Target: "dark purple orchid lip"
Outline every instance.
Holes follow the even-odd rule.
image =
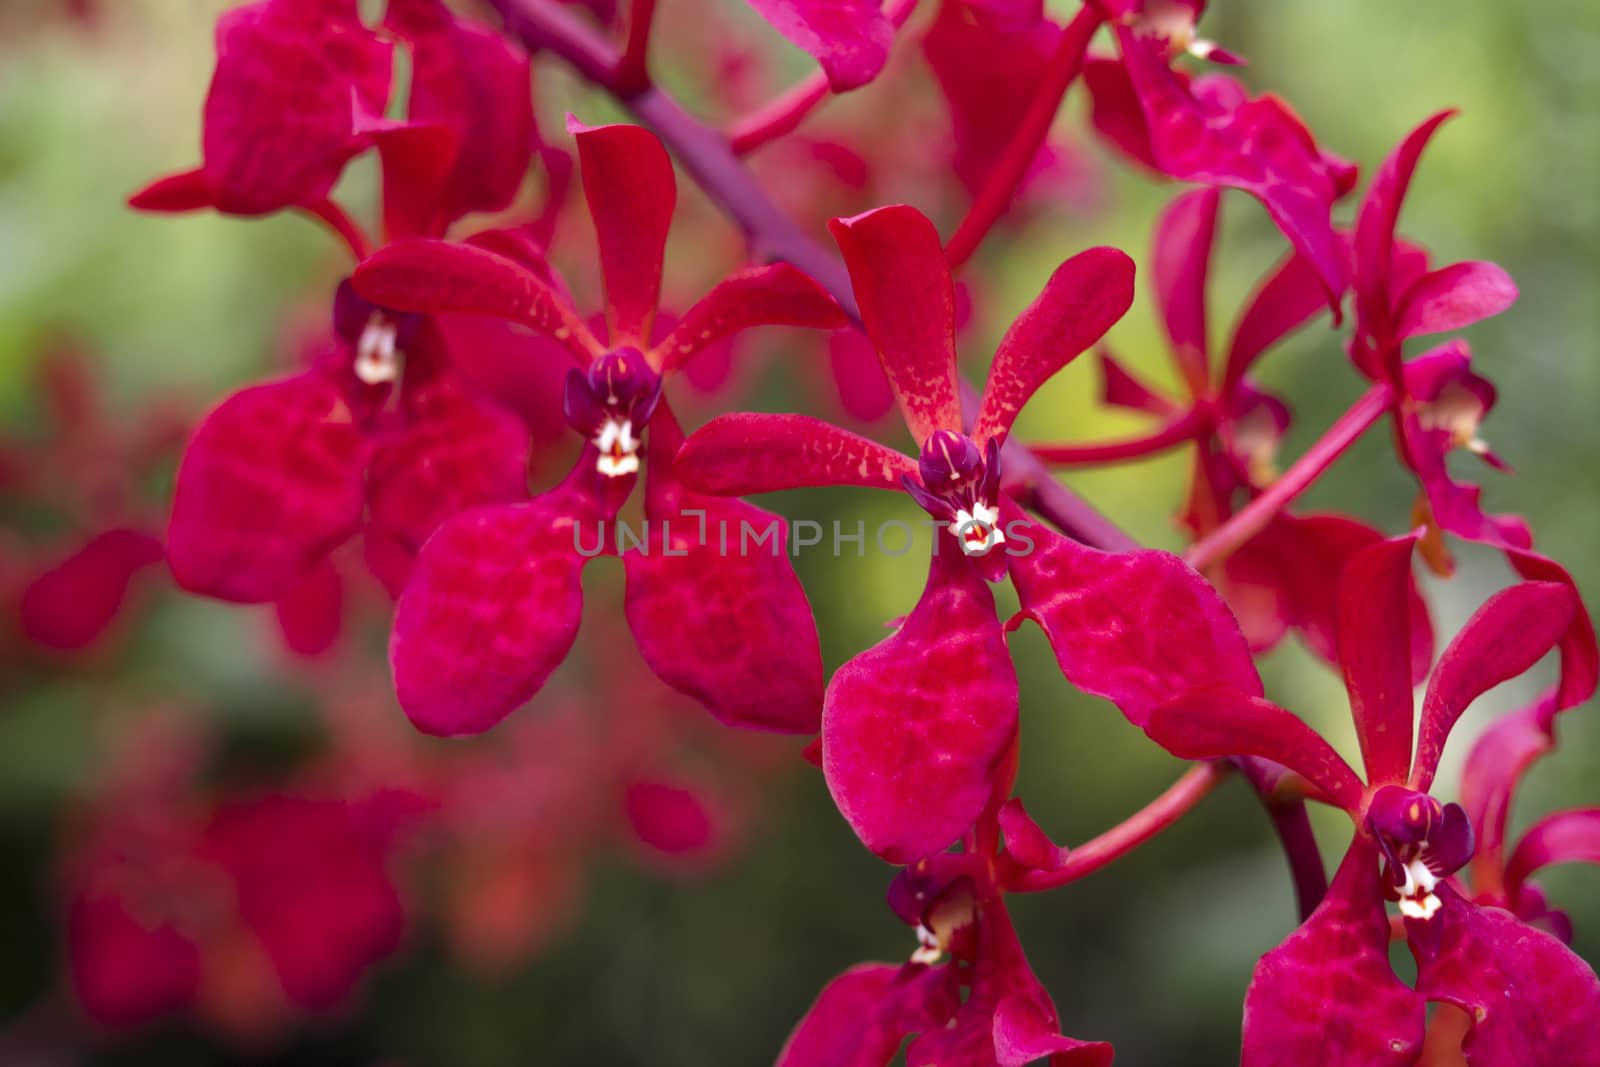
[[[930,516],[944,524],[967,556],[981,557],[1007,542],[1000,520],[1000,439],[991,437],[982,450],[968,435],[944,428],[930,435],[922,448],[918,468],[920,484],[908,474],[901,477],[904,488]]]
[[[662,396],[662,380],[637,348],[625,347],[608,352],[593,361],[586,369],[573,368],[568,374],[563,406],[567,423],[590,440],[597,452],[596,469],[601,475],[612,479],[638,473],[640,463],[638,455],[643,433]]]

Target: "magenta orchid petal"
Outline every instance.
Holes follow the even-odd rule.
[[[919,444],[938,429],[960,430],[962,418],[956,379],[954,290],[938,233],[931,222],[913,207],[898,205],[880,208],[852,218],[833,220],[829,226],[846,262],[867,333],[876,349],[915,441]]]
[[[1104,346],[1097,350],[1102,376],[1101,398],[1106,405],[1163,416],[1177,416],[1181,409],[1173,401],[1157,392],[1138,378]]]
[[[425,544],[397,606],[389,653],[399,702],[414,724],[425,733],[446,736],[483,732],[534,696],[567,654],[577,634],[582,606],[581,571],[589,557],[579,551],[578,537],[596,536],[603,512],[590,497],[576,489],[561,487],[524,504],[485,507],[463,512],[443,524]]]
[[[187,213],[215,206],[203,167],[189,170],[158,178],[129,197],[128,204],[133,209],[150,213],[167,214]]]
[[[918,466],[913,459],[868,439],[807,415],[739,413],[719,416],[689,436],[674,463],[676,475],[693,490],[725,497],[807,486],[855,485],[901,491],[901,478],[915,474]]]
[[[381,159],[383,231],[389,241],[431,237],[444,228],[446,220],[440,216],[439,205],[461,148],[460,133],[446,125],[391,122],[383,120],[366,131]]]
[[[1091,120],[1097,132],[1130,159],[1157,173],[1163,169],[1154,156],[1149,130],[1139,97],[1123,63],[1111,58],[1091,57],[1084,63],[1083,78],[1091,99]]]
[[[941,850],[967,830],[990,799],[998,766],[1016,739],[1018,699],[1017,680],[988,585],[948,543],[934,556],[924,594],[893,636],[838,668],[826,692],[822,727],[824,772],[836,805],[865,845],[891,863],[906,863]]]
[[[1029,398],[1058,371],[1099,340],[1130,308],[1134,291],[1134,266],[1131,259],[1116,249],[1101,247],[1087,250],[1064,262],[1054,271],[1038,298],[1016,319],[1001,342],[990,371],[973,430],[973,439],[981,448],[990,438],[1004,436]]]
[[[997,819],[1004,838],[1006,856],[1028,869],[1051,870],[1058,868],[1068,855],[1069,850],[1056,844],[1032,818],[1019,797],[1011,797],[999,810]]]
[[[1513,1064],[1565,1064],[1587,1067],[1600,1063],[1600,982],[1588,964],[1550,934],[1529,925],[1502,909],[1470,905],[1445,884],[1438,891],[1443,901],[1441,913],[1425,927],[1408,920],[1409,940],[1418,965],[1417,991],[1430,1000],[1451,1003],[1468,1013],[1472,1025],[1460,1048],[1469,1067],[1498,1067]]]
[[[60,561],[37,575],[22,591],[18,607],[23,634],[33,643],[59,651],[77,651],[90,645],[113,625],[137,574],[165,558],[160,540],[144,531],[127,528],[115,528],[97,534]]]
[[[640,843],[660,854],[677,859],[701,857],[714,853],[719,843],[716,818],[706,800],[696,790],[676,784],[648,780],[628,783],[624,797],[624,811],[630,827]]]
[[[1399,981],[1389,963],[1390,926],[1381,894],[1377,848],[1369,841],[1357,840],[1350,848],[1326,896],[1313,914],[1279,946],[1265,955],[1257,965],[1244,1004],[1242,1067],[1297,1067],[1314,1063],[1322,1067],[1414,1067],[1423,1046],[1426,1015],[1424,999]]]
[[[203,145],[204,168],[215,206],[226,213],[257,214],[318,202],[331,191],[347,160],[363,146],[355,133],[353,103],[373,113],[382,113],[389,93],[391,46],[361,23],[355,0],[263,0],[227,11],[217,22],[216,39],[218,62],[205,105]]]
[[[385,247],[363,262],[352,275],[352,285],[361,296],[376,305],[396,310],[436,313],[452,312],[487,315],[518,323],[557,340],[579,363],[586,363],[604,349],[556,289],[526,267],[502,255],[475,246],[430,240],[413,240]]]
[[[1356,554],[1345,567],[1338,584],[1337,649],[1369,782],[1378,784],[1404,781],[1410,768],[1415,709],[1413,695],[1411,595],[1413,589],[1411,563],[1416,536],[1410,535],[1378,543]]]
[[[1392,273],[1396,246],[1395,232],[1401,207],[1422,151],[1442,123],[1457,114],[1453,109],[1436,113],[1413,130],[1391,153],[1374,176],[1358,211],[1353,244],[1353,258],[1358,304],[1364,321],[1373,329],[1389,329]]]
[[[663,681],[701,702],[717,718],[728,725],[810,735],[819,729],[823,695],[823,670],[818,636],[810,605],[790,562],[786,523],[781,517],[739,500],[702,496],[689,492],[668,474],[672,439],[658,414],[652,433],[646,518],[652,525],[648,547],[625,552],[627,620],[645,660]],[[761,541],[747,540],[746,529]]]
[[[1524,771],[1556,745],[1551,726],[1557,709],[1553,688],[1531,703],[1498,719],[1477,738],[1464,764],[1459,790],[1460,802],[1468,814],[1475,833],[1476,848],[1472,862],[1473,880],[1475,887],[1499,881],[1504,871],[1506,830],[1513,793]]]
[[[1469,261],[1454,264],[1423,275],[1412,284],[1401,302],[1397,317],[1396,338],[1403,339],[1419,335],[1455,331],[1500,313],[1510,307],[1517,299],[1518,289],[1508,274],[1493,262]]]
[[[901,966],[884,963],[864,963],[832,979],[787,1040],[774,1067],[887,1067],[908,1034],[933,1024],[928,1004],[937,987],[938,972],[914,965]]]
[[[651,362],[665,373],[679,369],[696,354],[745,329],[762,325],[786,325],[823,329],[842,328],[848,321],[832,297],[807,275],[786,263],[745,269],[725,279],[680,318],[664,340],[648,352]]]
[[[1554,560],[1531,551],[1513,548],[1505,551],[1514,570],[1525,580],[1561,583],[1573,591],[1576,604],[1575,612],[1566,633],[1560,638],[1561,672],[1556,694],[1556,710],[1563,710],[1577,706],[1593,695],[1600,681],[1600,648],[1597,644],[1595,627],[1570,573]]]
[[[1253,293],[1238,320],[1229,346],[1223,378],[1223,392],[1227,391],[1241,380],[1258,358],[1281,340],[1308,323],[1327,307],[1325,292],[1316,266],[1302,254],[1293,251],[1261,283]]]
[[[1174,357],[1184,379],[1193,386],[1201,386],[1209,380],[1209,349],[1206,307],[1208,273],[1219,213],[1221,190],[1214,185],[1180,194],[1163,211],[1157,223],[1151,262],[1157,300]]]
[[[454,16],[440,0],[390,0],[384,22],[411,45],[413,60],[409,116],[414,123],[437,124],[453,130],[458,146],[439,206],[439,216],[448,221],[474,211],[498,211],[508,206],[521,186],[532,150],[534,134],[529,57],[489,27]]]
[[[1213,759],[1243,755],[1265,758],[1294,770],[1321,789],[1330,802],[1353,812],[1358,806],[1365,786],[1355,772],[1321,736],[1294,714],[1258,696],[1252,696],[1224,686],[1212,685],[1187,691],[1153,710],[1144,729],[1150,737],[1171,753],[1183,759]]]
[[[1506,866],[1505,877],[1508,890],[1514,893],[1531,874],[1547,866],[1575,862],[1600,864],[1600,809],[1591,807],[1558,812],[1545,816],[1533,824],[1522,837]]]
[[[832,90],[837,93],[860,87],[875,79],[884,67],[894,38],[894,27],[874,0],[746,0],[755,11],[790,42],[816,59],[827,77]]]
[[[1134,724],[1143,726],[1153,708],[1195,685],[1220,684],[1252,696],[1262,691],[1247,643],[1228,607],[1208,582],[1176,556],[1153,550],[1124,553],[1095,551],[1033,523],[1026,534],[1038,544],[1030,553],[1009,558],[1010,571],[1024,614],[1043,628],[1065,677],[1078,689],[1113,701]]]
[[[1003,998],[995,1009],[993,1031],[996,1061],[1000,1067],[1022,1067],[1048,1057],[1050,1067],[1109,1067],[1114,1059],[1112,1046],[1103,1042],[1087,1042],[1063,1036],[1056,1032],[1058,1025],[1033,999],[1021,994],[1014,994]]]
[[[1430,787],[1451,728],[1473,700],[1498,684],[1525,672],[1555,647],[1568,628],[1577,610],[1577,598],[1569,586],[1553,582],[1524,582],[1493,595],[1473,615],[1441,655],[1424,697],[1412,786],[1422,792]]]
[[[828,340],[829,368],[838,391],[840,404],[847,415],[864,422],[876,422],[893,410],[896,402],[893,390],[870,340],[859,330],[848,326],[830,333]]]
[[[277,382],[248,388],[230,397],[199,425],[179,466],[167,539],[168,559],[178,584],[194,592],[240,602],[272,602],[292,589],[316,561],[355,532],[364,507],[363,475],[368,447],[338,386],[313,372]]]
[[[337,642],[343,628],[344,598],[343,581],[330,559],[323,558],[300,583],[275,602],[275,612],[286,646],[295,654],[305,657],[318,657],[329,651]]]
[[[370,462],[367,483],[369,522],[414,552],[445,519],[470,507],[515,501],[527,497],[529,438],[528,430],[516,418],[473,397],[455,380],[444,376],[409,387],[404,400],[409,416],[404,426],[381,438]]]
[[[652,335],[652,326],[659,302],[665,245],[676,203],[676,185],[672,162],[657,136],[639,126],[619,125],[586,128],[568,120],[577,141],[583,187],[596,230],[605,291],[610,345],[632,344],[644,349]]]
[[[66,917],[66,936],[73,992],[89,1017],[108,1028],[137,1026],[185,1008],[195,1000],[201,989],[203,965],[199,947],[176,922],[163,916],[151,916],[121,892],[90,890],[76,896],[69,904]]]

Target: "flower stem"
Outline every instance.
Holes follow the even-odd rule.
[[[967,214],[946,246],[946,257],[953,270],[967,261],[1011,202],[1019,185],[1036,157],[1057,114],[1068,88],[1081,71],[1090,41],[1103,19],[1094,3],[1086,3],[1065,29],[1050,60],[1045,77],[1038,86],[1018,127]]]
[[[1191,546],[1184,558],[1196,569],[1203,571],[1224,559],[1257,534],[1294,499],[1303,492],[1376,422],[1388,411],[1391,401],[1391,391],[1387,385],[1377,384],[1364,393],[1273,485],[1209,534]]]
[[[366,258],[370,252],[370,240],[360,225],[338,204],[330,198],[325,198],[315,203],[304,206],[302,210],[324,225],[347,246],[357,263]]]
[[[651,78],[648,71],[648,52],[656,0],[632,0],[629,15],[627,36],[623,51],[614,68],[614,75],[617,92],[621,95],[632,95],[649,88]]]
[[[1061,887],[1089,875],[1136,848],[1173,824],[1213,791],[1232,769],[1225,761],[1199,763],[1187,770],[1175,783],[1144,807],[1122,822],[1069,852],[1061,865],[1051,870],[1026,870],[1006,879],[1005,889],[1010,892],[1039,892]]]

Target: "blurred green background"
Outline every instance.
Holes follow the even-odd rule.
[[[1474,466],[1491,508],[1525,514],[1545,551],[1570,566],[1593,605],[1600,594],[1599,418],[1600,166],[1600,9],[1582,0],[1472,5],[1441,1],[1244,4],[1217,2],[1201,30],[1252,61],[1245,80],[1290,99],[1325,145],[1370,169],[1406,130],[1441,106],[1463,109],[1426,156],[1402,225],[1442,259],[1494,258],[1516,277],[1524,295],[1512,311],[1471,331],[1478,368],[1503,390],[1483,434],[1520,473],[1510,478]],[[194,158],[217,0],[115,0],[88,30],[50,21],[51,4],[0,3],[0,419],[13,428],[35,420],[29,368],[42,338],[66,328],[104,355],[98,370],[121,407],[174,390],[202,407],[271,368],[286,312],[322,291],[330,272],[325,238],[300,220],[141,219],[122,206],[129,190]],[[514,976],[489,983],[451,971],[427,935],[376,975],[358,1006],[268,1056],[281,1063],[568,1064],[730,1067],[767,1063],[825,980],[860,959],[904,959],[913,938],[880,902],[891,871],[860,848],[833,810],[819,776],[805,771],[775,784],[748,850],[706,882],[662,882],[610,863],[579,926]],[[1123,1066],[1234,1063],[1240,1000],[1253,962],[1294,925],[1289,885],[1263,815],[1235,781],[1154,844],[1066,891],[1013,901],[1024,942],[1071,1035],[1114,1041]],[[115,678],[73,670],[7,688],[0,718],[0,1030],[18,1021],[61,980],[49,862],[61,807],[94,773],[90,720],[161,698],[192,698],[253,735],[304,725],[303,694],[273,684],[274,658],[260,651],[253,617],[216,604],[167,604],[137,635]],[[1014,637],[1024,702],[1021,796],[1058,841],[1080,842],[1142,805],[1181,771],[1107,705],[1071,693],[1035,630]],[[1003,236],[980,255],[990,303],[964,349],[977,362],[1058,261],[1087,243],[1114,242],[1144,261],[1151,222],[1171,192],[1111,163],[1106,212],[1090,220],[1063,209],[1036,217],[1023,241]],[[802,557],[830,668],[879,638],[883,621],[908,609],[924,572],[916,553],[902,560]],[[1361,391],[1332,334],[1312,329],[1272,356],[1261,376],[1291,400],[1298,419],[1285,453],[1292,457]],[[1405,526],[1414,492],[1383,433],[1371,433],[1308,498],[1311,505],[1349,510],[1392,532]],[[1069,480],[1148,543],[1177,546],[1171,521],[1186,464],[1174,458]],[[1564,717],[1561,750],[1536,770],[1513,815],[1517,827],[1553,808],[1600,801],[1600,727],[1590,706]],[[1282,246],[1256,204],[1228,195],[1211,313],[1217,329]],[[1019,429],[1033,438],[1089,438],[1132,431],[1137,422],[1096,411],[1097,375],[1087,359],[1046,389]],[[1355,749],[1340,685],[1296,646],[1265,661],[1270,694],[1323,728],[1347,754]],[[204,1064],[238,1057],[180,1025],[97,1047],[95,1063]],[[1463,552],[1460,576],[1429,588],[1444,636],[1508,575],[1490,553]],[[1573,910],[1580,953],[1600,959],[1600,899],[1594,870],[1555,870],[1544,880],[1555,901]],[[781,496],[775,506],[797,517],[909,518],[897,504],[854,493]],[[1147,294],[1111,338],[1139,369],[1168,381]],[[1480,701],[1448,751],[1439,795],[1449,796],[1473,726],[1532,695],[1543,676]],[[560,74],[540,104],[547,123],[582,97]],[[1340,816],[1319,820],[1330,858],[1344,845]],[[1090,147],[1077,97],[1061,129]],[[840,107],[893,107],[868,89]],[[762,402],[783,407],[782,373]]]

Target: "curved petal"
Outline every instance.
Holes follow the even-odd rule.
[[[325,378],[312,373],[247,389],[229,398],[200,423],[178,469],[167,539],[168,559],[178,584],[196,593],[239,602],[270,602],[290,591],[317,560],[355,532],[363,509],[366,445],[340,390]]]
[[[894,204],[847,219],[833,219],[829,227],[845,259],[865,328],[876,349],[914,439],[919,445],[937,429],[962,429],[962,416],[956,377],[954,290],[938,233],[931,222],[912,206]]]
[[[716,816],[697,790],[682,785],[653,780],[629,782],[624,792],[624,811],[629,825],[640,844],[664,857],[677,861],[707,859],[716,853],[721,842]]]
[[[1424,698],[1416,761],[1412,776],[1413,787],[1425,792],[1431,784],[1448,735],[1462,712],[1480,695],[1504,681],[1524,673],[1557,645],[1578,610],[1576,596],[1568,586],[1552,582],[1524,582],[1493,595],[1468,621],[1441,655]]]
[[[1082,252],[1061,264],[1051,276],[1038,298],[1017,318],[1001,342],[993,362],[972,433],[980,448],[990,438],[1007,434],[1022,406],[1050,377],[1100,339],[1131,306],[1134,289],[1134,265],[1130,258],[1116,249],[1101,247]]]
[[[844,326],[849,322],[833,298],[806,274],[787,264],[750,267],[727,278],[686,312],[665,338],[648,353],[652,363],[665,373],[679,369],[697,353],[742,330],[759,325],[788,325],[830,330]]]
[[[1358,840],[1350,848],[1325,898],[1309,918],[1278,947],[1265,955],[1255,969],[1244,1007],[1242,1067],[1414,1067],[1423,1046],[1426,1016],[1424,999],[1399,981],[1389,963],[1390,926],[1381,894],[1377,851],[1369,841]]]
[[[865,845],[891,863],[906,863],[941,850],[967,830],[991,798],[996,773],[1016,734],[1018,706],[1017,681],[989,587],[964,558],[949,551],[935,555],[922,597],[894,635],[840,667],[828,688],[822,715],[823,769],[836,805]]]
[[[404,427],[381,439],[369,465],[367,489],[370,524],[415,552],[442,521],[470,507],[525,499],[528,487],[529,434],[517,419],[474,398],[454,380],[443,376],[407,389],[404,398],[409,417]]]
[[[1398,312],[1397,340],[1425,334],[1455,331],[1500,313],[1510,307],[1518,297],[1518,289],[1511,277],[1495,263],[1468,260],[1423,275],[1413,283],[1403,299]]]
[[[1156,296],[1174,357],[1184,380],[1194,387],[1203,387],[1210,379],[1206,299],[1208,273],[1219,213],[1221,190],[1214,185],[1180,194],[1164,209],[1157,223],[1151,260]]]
[[[1395,233],[1400,209],[1422,151],[1442,123],[1457,114],[1453,109],[1436,113],[1410,132],[1388,156],[1372,179],[1357,215],[1353,246],[1355,285],[1362,314],[1370,329],[1384,329],[1390,322],[1390,290],[1395,244]]]
[[[790,42],[815,58],[827,76],[830,87],[836,93],[860,87],[876,78],[886,62],[894,36],[894,28],[875,0],[747,0],[751,7]]]
[[[1083,691],[1112,700],[1135,725],[1144,725],[1152,709],[1191,687],[1216,683],[1253,696],[1262,690],[1247,643],[1228,607],[1207,581],[1175,555],[1154,550],[1112,554],[1091,549],[1033,523],[1023,532],[1035,544],[1025,554],[1009,520],[1006,529],[1018,553],[1007,560],[1023,613],[1042,628],[1068,681]]]
[[[1317,266],[1299,252],[1292,252],[1261,283],[1253,293],[1235,325],[1223,377],[1223,393],[1230,393],[1259,357],[1283,339],[1309,322],[1328,306]]]
[[[154,213],[186,213],[214,206],[211,192],[202,167],[161,177],[131,195],[128,200],[129,206],[136,210]]]
[[[1159,393],[1132,373],[1107,347],[1102,345],[1097,349],[1102,377],[1101,401],[1110,406],[1174,418],[1180,416],[1183,409],[1169,398]]]
[[[807,486],[854,485],[901,491],[901,478],[916,473],[916,461],[892,449],[818,419],[802,415],[741,413],[719,416],[689,436],[674,462],[675,474],[694,490],[725,497]]]
[[[143,914],[148,910],[118,893],[90,890],[71,899],[66,916],[66,937],[72,987],[85,1012],[102,1026],[133,1027],[181,1010],[192,1004],[201,989],[202,963],[200,948],[171,919]]]
[[[579,551],[578,539],[591,536],[600,520],[599,509],[581,493],[563,487],[522,505],[477,508],[454,517],[442,525],[423,547],[397,605],[389,652],[399,701],[414,724],[425,733],[445,736],[483,732],[534,696],[570,650],[577,633],[582,607],[581,570],[589,557]]]
[[[1549,814],[1532,825],[1520,840],[1507,865],[1505,877],[1508,891],[1512,893],[1535,871],[1551,865],[1574,862],[1600,864],[1600,808],[1584,808]]]
[[[1329,801],[1352,812],[1358,807],[1365,787],[1354,771],[1318,733],[1292,713],[1260,697],[1247,695],[1223,686],[1212,685],[1186,692],[1151,711],[1145,733],[1174,755],[1184,759],[1213,759],[1244,755],[1261,757],[1297,771],[1323,791]]]
[[[714,716],[728,725],[808,735],[819,730],[823,691],[823,668],[815,622],[807,599],[789,559],[785,519],[739,500],[695,495],[669,479],[660,426],[653,425],[646,518],[656,528],[648,533],[647,548],[625,552],[627,620],[645,660],[663,681],[701,702]],[[756,531],[764,540],[751,543],[744,531]]]
[[[875,422],[889,414],[895,407],[895,395],[871,342],[860,330],[848,326],[830,333],[828,340],[829,367],[838,392],[840,404],[847,415],[864,422]]]
[[[411,44],[413,66],[408,114],[412,122],[438,124],[455,131],[458,147],[438,214],[448,221],[474,211],[498,211],[510,205],[526,174],[534,137],[529,57],[500,34],[467,19],[455,17],[440,0],[390,0],[384,23]]]
[[[228,11],[218,19],[216,33],[217,65],[204,108],[203,146],[204,168],[215,206],[226,213],[258,214],[319,201],[331,191],[346,162],[362,145],[354,130],[355,107],[376,114],[383,112],[389,93],[391,46],[361,23],[355,0],[264,0]]]
[[[1576,599],[1576,611],[1566,632],[1560,640],[1561,672],[1556,694],[1556,710],[1564,710],[1580,704],[1593,695],[1600,680],[1600,649],[1597,645],[1594,624],[1569,572],[1553,560],[1532,551],[1506,548],[1506,555],[1512,567],[1523,579],[1562,583],[1572,590]]]
[[[774,1067],[886,1067],[894,1057],[906,1035],[937,1024],[929,1007],[938,990],[939,973],[916,965],[899,966],[885,963],[867,963],[858,965],[833,979],[823,990],[781,1049]]]
[[[1516,785],[1527,768],[1556,745],[1551,726],[1556,710],[1554,689],[1530,704],[1501,717],[1479,736],[1466,758],[1459,788],[1459,799],[1473,826],[1476,846],[1472,861],[1472,883],[1478,893],[1498,891],[1503,876],[1505,839],[1509,812]]]
[[[566,300],[534,272],[511,259],[479,247],[430,240],[402,241],[374,252],[352,275],[351,284],[362,297],[377,305],[395,310],[437,313],[453,312],[488,315],[516,322],[555,339],[582,364],[604,350]]]
[[[1410,535],[1379,543],[1356,554],[1340,575],[1338,589],[1337,648],[1369,782],[1376,784],[1404,781],[1410,766],[1415,710],[1412,689],[1411,559],[1417,537]]]
[[[1014,994],[1001,1000],[995,1011],[993,1029],[996,1062],[1002,1067],[1023,1067],[1049,1056],[1050,1067],[1111,1067],[1113,1060],[1112,1045],[1102,1042],[1087,1042],[1063,1036],[1057,1032],[1059,1025],[1032,1000],[1024,995]]]
[[[1430,1000],[1455,1004],[1470,1016],[1472,1027],[1461,1046],[1469,1067],[1499,1067],[1514,1064],[1566,1064],[1588,1067],[1600,1063],[1600,983],[1590,966],[1554,937],[1497,908],[1480,908],[1465,901],[1447,885],[1438,887],[1444,908],[1426,926],[1408,919],[1408,939],[1418,965],[1417,991]]]
[[[303,580],[275,602],[275,612],[285,643],[292,652],[303,657],[314,658],[327,653],[336,643],[342,631],[344,608],[344,593],[342,579],[330,560],[323,558]]]
[[[675,206],[676,188],[673,166],[665,148],[654,134],[639,126],[619,125],[585,128],[569,119],[569,130],[576,134],[583,186],[598,238],[598,248],[605,289],[609,342],[613,347],[625,344],[646,348],[659,302],[665,245]]]
[[[75,651],[89,646],[111,626],[122,607],[131,583],[139,572],[163,560],[164,552],[160,540],[142,531],[120,528],[98,533],[64,559],[35,577],[22,591],[19,606],[23,634],[36,644],[60,651]]]

